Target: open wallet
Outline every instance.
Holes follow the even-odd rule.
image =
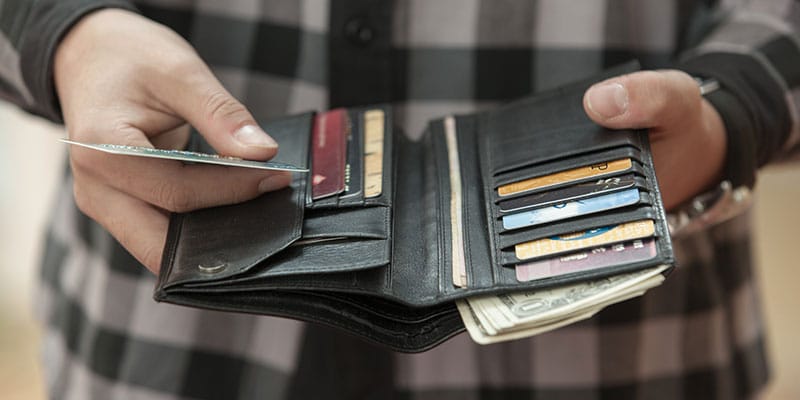
[[[280,143],[279,161],[309,168],[309,173],[295,173],[291,186],[243,203],[172,215],[155,296],[155,300],[201,308],[287,317],[332,326],[398,351],[413,352],[428,350],[468,328],[476,341],[487,343],[527,336],[591,316],[604,306],[640,295],[663,280],[675,262],[646,132],[642,130],[610,131],[591,122],[582,108],[582,94],[593,82],[631,70],[627,67],[479,113],[432,120],[419,140],[411,141],[395,127],[390,106],[363,107],[297,115],[262,123],[266,131]],[[526,319],[533,314],[540,325],[517,330],[514,319]]]

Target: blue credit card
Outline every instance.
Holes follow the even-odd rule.
[[[510,230],[517,229],[579,216],[605,211],[637,203],[640,199],[640,194],[637,188],[630,189],[594,197],[571,201],[533,210],[502,216],[503,229]]]

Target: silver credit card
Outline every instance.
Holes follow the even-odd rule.
[[[308,172],[308,169],[299,167],[285,163],[270,161],[261,161],[247,160],[235,157],[231,157],[202,153],[180,150],[169,150],[135,146],[108,144],[96,144],[79,142],[66,139],[60,139],[62,142],[113,154],[176,160],[188,162],[214,164],[227,166],[273,170],[280,170],[298,172]]]

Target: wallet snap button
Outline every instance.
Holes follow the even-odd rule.
[[[223,262],[206,265],[198,264],[198,268],[202,273],[213,274],[218,273],[223,271],[227,268],[228,264]]]

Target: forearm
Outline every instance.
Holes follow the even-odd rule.
[[[83,16],[97,9],[111,7],[134,9],[130,2],[123,0],[5,0],[0,11],[0,98],[10,101],[31,112],[59,122],[62,118],[53,83],[53,59],[56,47],[67,31]]]
[[[716,79],[720,84],[720,89],[707,97],[723,118],[728,137],[728,147],[723,176],[737,186],[742,185],[753,186],[757,168],[793,152],[800,137],[798,127],[798,105],[793,99],[800,91],[800,40],[797,26],[789,22],[789,15],[797,6],[792,1],[781,7],[773,6],[767,1],[755,1],[745,6],[729,10],[718,26],[705,39],[698,47],[687,53],[681,64],[681,68],[696,76]]]

